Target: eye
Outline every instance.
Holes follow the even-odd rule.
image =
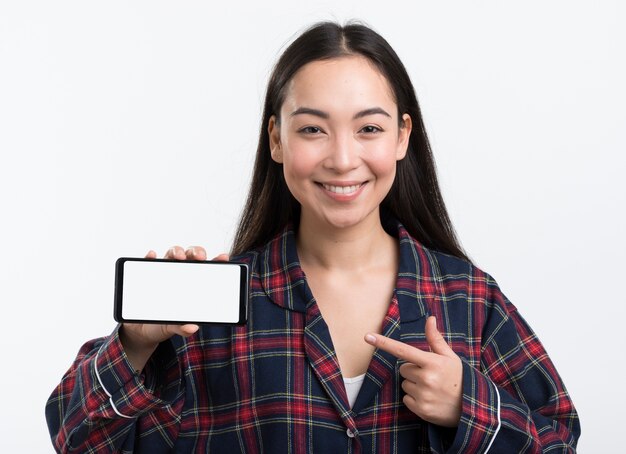
[[[307,126],[298,130],[298,132],[305,134],[312,135],[318,134],[322,132],[323,131],[319,128],[315,126]]]
[[[366,126],[365,126],[359,131],[367,134],[375,134],[383,131],[382,129],[376,126],[372,125],[368,125]]]

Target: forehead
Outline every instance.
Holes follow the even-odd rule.
[[[395,113],[395,98],[389,82],[372,62],[361,56],[348,56],[333,59],[313,61],[300,68],[288,84],[282,109],[294,110],[303,106],[321,109],[327,111],[358,110],[375,106],[388,108],[390,113]]]

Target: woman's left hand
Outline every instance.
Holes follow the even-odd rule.
[[[435,316],[431,316],[427,319],[425,329],[426,339],[432,352],[427,352],[403,343],[378,334],[367,334],[365,338],[366,342],[399,358],[406,361],[400,368],[400,374],[404,379],[402,387],[406,394],[403,399],[404,404],[414,413],[426,421],[440,426],[451,427],[457,427],[461,416],[462,398],[462,361],[450,347],[437,329]]]

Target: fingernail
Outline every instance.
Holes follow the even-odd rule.
[[[371,334],[367,334],[365,337],[365,340],[370,343],[374,344],[376,341],[376,337]]]

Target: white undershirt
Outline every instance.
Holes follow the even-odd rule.
[[[358,376],[350,378],[343,378],[345,388],[349,403],[351,408],[352,408],[356,400],[358,394],[363,383],[366,373]]]

